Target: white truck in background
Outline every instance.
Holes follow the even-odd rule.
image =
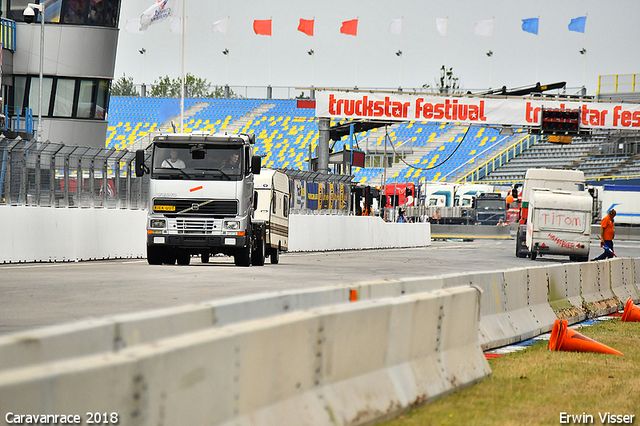
[[[270,257],[270,261],[273,265],[279,263],[279,252],[288,250],[288,238],[290,193],[288,176],[284,173],[271,169],[262,169],[260,175],[255,176],[254,180],[255,196],[254,204],[256,205],[254,216],[254,221],[259,221],[265,224],[265,255]]]
[[[588,260],[590,245],[593,198],[585,188],[584,173],[580,171],[547,169],[529,169],[526,174],[523,186],[519,225],[516,240],[516,257],[530,257],[533,261],[541,254],[568,255],[571,260],[580,261]]]
[[[601,186],[591,186],[597,191],[598,207],[596,214],[598,220],[602,219],[612,208],[616,210],[615,224],[635,226],[640,225],[640,186],[636,185],[608,184]]]
[[[281,244],[278,248],[267,247],[267,234],[271,235],[271,223],[254,217],[255,204],[254,180],[261,170],[261,157],[253,154],[255,135],[237,134],[207,134],[199,133],[178,133],[156,136],[151,143],[151,157],[150,168],[145,163],[145,150],[136,151],[136,174],[139,178],[146,173],[150,173],[147,230],[147,260],[150,265],[169,264],[189,265],[192,255],[200,255],[202,263],[209,262],[210,256],[220,253],[234,257],[236,266],[264,265],[266,255],[270,255],[273,263],[278,263],[279,249],[287,247]],[[288,232],[288,227],[282,227],[280,233]],[[265,193],[263,199],[272,197]]]

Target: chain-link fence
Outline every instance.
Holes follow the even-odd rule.
[[[148,176],[137,178],[134,172],[135,151],[68,146],[58,143],[30,141],[19,139],[0,139],[0,204],[50,207],[143,209],[147,207],[148,189]]]

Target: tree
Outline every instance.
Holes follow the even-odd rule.
[[[136,97],[140,95],[135,88],[132,77],[127,77],[123,72],[123,76],[116,81],[111,88],[111,96],[134,96]]]
[[[185,97],[192,98],[225,98],[225,93],[224,86],[213,86],[205,79],[196,77],[188,73],[185,77]],[[154,97],[168,97],[177,98],[181,97],[181,82],[180,78],[172,79],[168,76],[164,76],[154,81],[153,86],[150,92],[149,96]],[[229,93],[231,98],[239,98],[231,89]]]
[[[440,69],[440,76],[439,80],[436,80],[436,87],[439,93],[455,93],[460,92],[461,89],[458,77],[454,77],[452,68],[446,69],[444,65]],[[431,86],[429,84],[425,84],[421,87],[425,88],[429,88]]]

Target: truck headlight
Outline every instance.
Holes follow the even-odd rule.
[[[166,220],[164,219],[151,219],[150,222],[150,228],[161,229],[165,228],[166,226]]]
[[[240,223],[237,221],[225,221],[224,223],[224,227],[227,229],[234,230],[238,230],[240,227]]]

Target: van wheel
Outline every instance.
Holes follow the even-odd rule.
[[[247,267],[251,265],[251,246],[249,245],[246,247],[244,247],[234,254],[234,262],[236,266],[242,266]]]
[[[536,251],[532,251],[530,254],[530,257],[533,262],[537,257],[537,253]]]
[[[279,251],[280,253],[279,247],[277,247],[271,249],[270,259],[270,263],[273,264],[278,264],[279,262]]]
[[[256,241],[255,244],[256,246],[252,253],[251,257],[251,261],[254,266],[263,266],[265,263],[265,241],[264,236],[261,235]]]

